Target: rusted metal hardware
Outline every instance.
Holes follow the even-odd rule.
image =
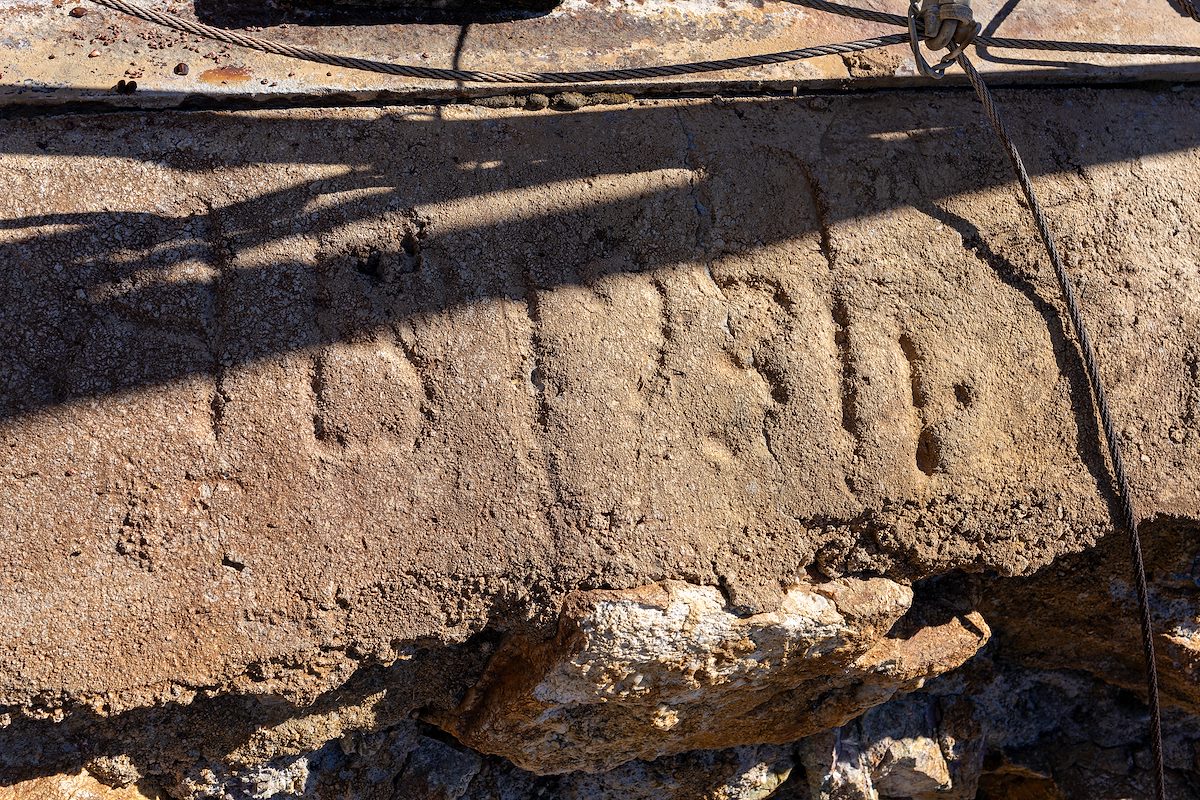
[[[927,77],[941,80],[947,70],[979,34],[983,26],[975,20],[969,0],[946,2],[939,0],[923,0],[919,6],[916,0],[910,0],[908,14],[911,50],[918,70]],[[935,65],[930,65],[921,52],[920,41],[923,37],[926,49],[934,52],[949,48],[949,52]],[[918,20],[923,31],[919,31]]]

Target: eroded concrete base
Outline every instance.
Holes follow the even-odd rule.
[[[770,619],[798,588],[853,580],[894,592],[946,572],[980,576],[978,587],[918,589],[907,629],[890,611],[848,628],[847,664],[882,644],[896,648],[885,690],[813,723],[826,730],[969,656],[987,634],[942,661],[911,649],[980,610],[1005,654],[1049,670],[1134,670],[1136,641],[1104,631],[1131,608],[1122,564],[1094,549],[1111,531],[1108,485],[1077,353],[1062,330],[1056,290],[1005,163],[973,99],[957,92],[755,101],[642,101],[565,113],[465,106],[57,117],[12,120],[0,134],[0,168],[9,180],[0,204],[0,436],[6,455],[0,503],[0,772],[9,783],[87,771],[111,784],[141,780],[181,798],[227,785],[305,786],[324,755],[424,719],[498,752],[539,740],[557,709],[536,671],[519,671],[515,705],[496,704],[493,680],[506,656],[553,640],[562,614],[567,597],[631,597],[653,585],[681,586],[728,634],[671,652],[730,655],[709,678],[671,687],[674,711],[709,712],[714,739],[646,737],[659,705],[634,693],[560,718],[567,740],[588,725],[636,733],[589,757],[595,770],[697,747],[751,747],[709,756],[725,777],[753,772],[780,792],[799,755],[753,748],[816,732],[763,711],[760,726],[720,725],[746,691],[816,709],[844,675],[839,661],[801,694],[782,654],[827,640],[778,634]],[[1162,640],[1170,703],[1190,707],[1197,562],[1185,547],[1200,515],[1199,324],[1200,94],[1192,90],[1012,90],[999,93],[1077,282],[1110,389],[1146,530]],[[872,787],[943,785],[958,756],[933,759],[926,730],[894,748],[864,740],[858,753],[917,764],[908,773],[863,766]],[[568,636],[546,665],[567,670],[571,692],[596,694],[619,683],[603,669],[634,670],[620,647],[575,647]],[[421,778],[466,797],[479,756],[426,727],[421,732],[467,765]],[[1068,767],[1029,762],[996,744],[1009,783]],[[1021,621],[1028,607],[1077,606],[1097,584],[1105,594],[1074,612]],[[1139,739],[1124,741],[1130,785],[1142,786]],[[873,692],[880,672],[872,666],[843,689]],[[1072,664],[1053,659],[1054,635],[1074,642]],[[647,662],[672,677],[679,658]],[[632,603],[651,617],[672,603]],[[395,764],[423,764],[396,744]],[[1072,747],[1093,734],[1064,728]],[[591,627],[620,642],[622,627]],[[1136,672],[1110,678],[1134,688]]]

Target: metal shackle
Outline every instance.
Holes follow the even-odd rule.
[[[909,0],[909,26],[912,39],[911,44],[915,60],[921,73],[929,77],[940,78],[944,76],[946,68],[967,48],[979,33],[982,26],[975,21],[969,0],[922,0],[919,7],[917,0]],[[931,51],[949,49],[949,53],[936,65],[929,65],[920,51],[917,38],[923,39],[925,48]],[[918,20],[921,26],[920,37],[917,28]]]

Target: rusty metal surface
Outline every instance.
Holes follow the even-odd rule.
[[[261,35],[341,53],[445,67],[528,70],[622,67],[758,53],[894,33],[898,29],[825,14],[778,0],[567,0],[548,14],[487,24],[428,24],[392,20],[381,24],[313,24],[326,21],[264,10],[260,3],[201,2],[198,17],[209,24],[252,29]],[[416,81],[292,61],[167,31],[81,0],[0,0],[0,104],[48,104],[83,101],[146,107],[170,107],[197,101],[235,98],[249,100],[423,99],[503,94],[505,88]],[[976,0],[977,15],[996,36],[1200,45],[1200,25],[1181,16],[1167,0],[1120,0],[1103,4],[1082,0],[1049,3]],[[831,56],[793,64],[656,81],[655,92],[701,92],[808,89],[922,84],[905,46],[852,56]],[[995,51],[980,58],[980,70],[998,83],[1164,80],[1182,82],[1200,79],[1200,60],[1179,58]],[[880,10],[903,13],[903,0],[857,0]],[[193,3],[155,1],[158,6],[195,18]],[[584,88],[588,92],[632,87],[607,85]]]

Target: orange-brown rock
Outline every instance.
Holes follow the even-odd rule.
[[[54,774],[6,785],[0,782],[0,800],[166,800],[162,794],[153,789],[145,791],[135,785],[115,787],[101,782],[84,770],[76,774]]]
[[[556,638],[544,643],[517,637],[502,646],[485,676],[464,705],[444,722],[462,742],[485,752],[501,755],[534,772],[603,771],[635,759],[648,760],[685,751],[793,741],[839,724],[933,676],[958,667],[986,643],[989,631],[978,614],[923,629],[907,640],[887,636],[912,603],[912,590],[884,578],[850,579],[789,588],[777,610],[751,615],[737,615],[717,589],[672,582],[626,591],[583,592],[570,596],[562,613]]]

